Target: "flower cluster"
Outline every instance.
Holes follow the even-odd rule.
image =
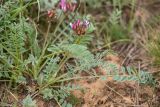
[[[48,17],[51,18],[55,17],[57,12],[57,9],[59,8],[64,12],[74,12],[75,11],[77,7],[77,3],[76,0],[73,1],[73,0],[69,2],[70,1],[64,0],[60,0],[57,5],[58,7],[57,7],[53,9],[48,10],[47,13]]]
[[[86,32],[89,26],[90,22],[87,20],[83,20],[83,21],[79,19],[75,21],[76,22],[70,23],[70,26],[74,32],[78,35],[84,35]]]
[[[69,11],[72,12],[76,9],[77,5],[77,2],[76,1],[72,2],[68,2],[67,0],[61,0],[59,4],[60,9],[61,9],[65,12]]]
[[[55,16],[56,14],[57,13],[53,10],[48,10],[47,13],[48,17],[51,18]]]

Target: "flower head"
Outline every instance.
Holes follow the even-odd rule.
[[[60,0],[60,1],[59,5],[61,9],[65,12],[67,11],[67,1],[65,0]]]
[[[73,12],[76,8],[77,7],[77,3],[75,2],[69,2],[66,0],[60,0],[59,4],[60,8],[61,9],[65,12],[69,11]]]
[[[48,10],[47,13],[48,17],[51,18],[54,16],[55,16],[55,11],[53,10]]]
[[[90,22],[87,20],[82,21],[79,19],[75,21],[76,22],[70,23],[71,30],[72,29],[76,34],[80,35],[84,35],[86,32],[89,26]]]

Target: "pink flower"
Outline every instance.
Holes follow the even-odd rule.
[[[61,9],[65,12],[67,11],[67,4],[66,0],[61,0],[59,4]]]
[[[74,24],[71,23],[70,25],[73,30],[74,30],[79,26],[80,26],[81,21],[80,20],[79,18],[78,20],[73,23]]]
[[[86,28],[89,26],[90,22],[87,20],[82,21],[80,19],[76,20],[74,23],[70,23],[70,25],[73,30],[77,28],[75,27],[82,26]]]
[[[71,2],[67,2],[67,0],[60,0],[59,7],[60,5],[60,10],[61,8],[64,12],[69,11],[73,12],[76,8],[77,7],[77,3],[73,2],[69,3]]]
[[[79,19],[75,21],[76,22],[70,23],[71,30],[72,28],[73,32],[74,30],[76,34],[80,35],[84,35],[89,26],[90,22],[87,20],[82,21]]]
[[[47,13],[48,17],[50,18],[54,16],[55,14],[53,10],[48,10]]]

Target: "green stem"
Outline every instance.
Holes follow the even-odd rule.
[[[44,40],[42,53],[38,60],[38,64],[34,67],[34,71],[32,72],[34,72],[33,77],[34,75],[34,79],[37,79],[37,77],[40,71],[38,69],[40,65],[43,60],[44,59],[42,59],[44,55],[47,48],[47,46],[46,46],[48,38],[51,25],[51,22],[49,22],[47,30],[45,37],[45,40]]]
[[[45,36],[45,40],[43,45],[43,49],[45,49],[46,44],[48,39],[49,34],[51,25],[51,22],[49,22],[46,34]],[[45,51],[46,50],[44,50],[44,51]]]
[[[47,84],[46,84],[43,86],[38,89],[41,90],[42,90],[50,85],[55,83],[61,79],[67,76],[67,72],[66,74],[64,74],[58,77],[48,81]]]
[[[82,36],[78,36],[74,43],[76,44],[80,44],[80,42],[82,38]]]
[[[49,23],[48,30],[47,30],[46,37],[45,37],[46,38],[44,44],[43,44],[43,50],[42,50],[42,53],[41,56],[39,57],[37,66],[36,66],[36,71],[35,72],[37,72],[35,73],[36,76],[35,77],[37,77],[38,74],[39,74],[40,71],[40,69],[38,70],[39,67],[43,60],[43,57],[47,49],[47,48],[50,43],[52,39],[51,38],[48,40],[48,34],[50,30],[50,26],[52,26],[50,25],[51,23]],[[60,25],[60,26],[64,19],[64,17],[61,18],[60,22],[58,24],[56,27],[53,34],[55,35]],[[47,42],[48,41],[48,42]]]
[[[95,76],[86,76],[80,77],[76,77],[65,79],[61,79],[58,81],[55,82],[57,83],[67,81],[75,80],[80,79],[87,79],[88,78],[89,79],[94,78],[107,77],[105,78],[110,77],[117,76],[115,75],[97,75]],[[120,75],[126,77],[129,75]],[[119,76],[119,75],[118,74],[118,76]]]

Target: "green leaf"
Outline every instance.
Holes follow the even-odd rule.
[[[50,52],[60,52],[61,50],[60,46],[52,45],[50,45],[52,46],[46,49]]]
[[[43,69],[44,81],[42,82],[48,82],[48,81],[51,77],[52,79],[55,78],[56,75],[59,68],[59,65],[56,63],[61,59],[59,57],[47,59],[48,60],[46,66],[44,70]]]
[[[40,75],[38,77],[37,81],[38,85],[40,85],[41,86],[43,82],[44,78],[44,76],[41,72]]]
[[[66,107],[67,103],[65,100],[62,105],[62,107]]]
[[[79,45],[84,45],[85,46],[89,44],[90,44],[90,43],[92,40],[94,36],[89,34],[87,34],[85,35],[80,37],[78,36],[75,37],[75,39],[80,39],[78,42]]]
[[[72,107],[72,104],[69,103],[65,106],[68,107]]]
[[[87,47],[82,45],[74,44],[70,44],[66,45],[63,45],[62,48],[63,50],[69,53],[70,53],[71,57],[78,58],[84,58],[85,56],[85,59],[88,55],[88,58],[91,54],[87,49]]]
[[[30,95],[29,95],[24,99],[23,99],[22,103],[23,107],[36,107],[36,101],[34,99],[33,101]]]
[[[26,84],[26,82],[27,82],[25,77],[23,76],[18,76],[18,79],[17,77],[16,82],[22,84]]]
[[[52,9],[55,8],[56,4],[60,1],[58,0],[40,0],[41,9],[44,10]]]
[[[115,9],[111,15],[109,20],[112,25],[115,25],[119,23],[121,16],[122,13],[121,10],[116,9],[116,11]]]
[[[96,29],[92,23],[91,22],[86,32],[89,33],[91,33]]]
[[[52,99],[53,97],[52,89],[49,88],[45,88],[45,89],[41,91],[41,95],[42,94],[44,99]]]

